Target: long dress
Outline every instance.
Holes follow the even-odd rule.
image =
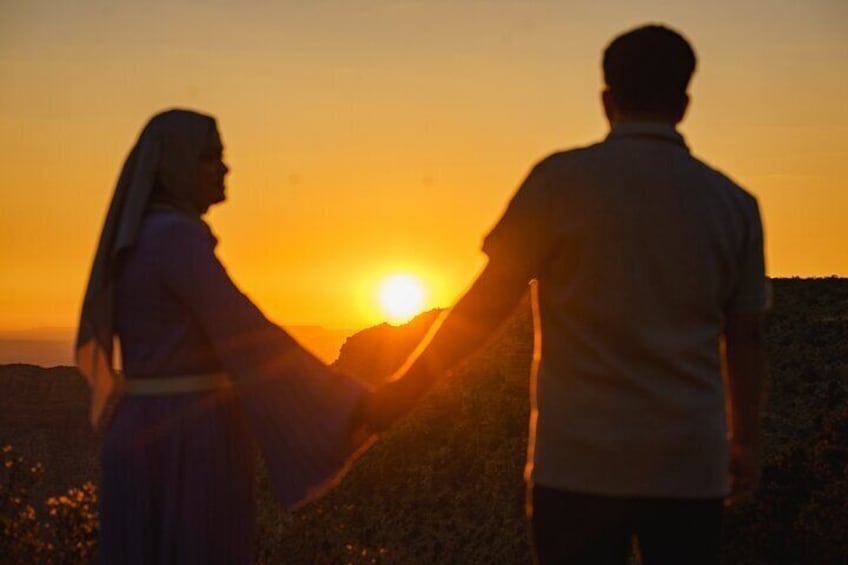
[[[267,461],[278,502],[289,508],[310,498],[337,480],[357,449],[348,436],[351,413],[366,387],[330,370],[269,320],[238,290],[213,252],[216,241],[204,224],[181,214],[157,212],[144,217],[135,247],[122,266],[116,285],[116,328],[120,340],[124,373],[128,379],[158,378],[225,371],[235,386],[212,391],[158,396],[125,396],[118,405],[104,441],[101,492],[101,532],[100,555],[102,563],[253,563],[253,440]]]

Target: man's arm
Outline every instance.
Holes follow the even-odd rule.
[[[764,332],[764,314],[760,313],[731,315],[727,321],[725,330],[728,377],[728,393],[732,440],[731,445],[731,500],[752,494],[759,481],[761,469],[760,453],[761,445],[761,428],[760,419],[765,400],[765,391],[767,372]]]
[[[552,228],[558,207],[552,204],[549,174],[552,156],[535,165],[512,199],[503,215],[483,241],[483,250],[489,258],[488,264],[466,293],[447,315],[429,339],[424,341],[397,374],[395,379],[374,392],[360,407],[360,421],[376,429],[384,428],[408,411],[419,397],[426,392],[437,378],[483,344],[509,315],[526,291],[529,283],[557,249],[557,239]]]
[[[425,340],[390,382],[379,389],[362,406],[361,417],[370,428],[383,429],[407,412],[441,375],[452,368],[482,345],[511,313],[528,288],[529,276],[516,272],[511,266],[490,261],[466,293],[448,313],[429,340]]]

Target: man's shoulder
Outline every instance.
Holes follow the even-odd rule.
[[[728,174],[694,156],[691,156],[691,161],[693,168],[693,173],[700,175],[709,182],[710,186],[715,190],[721,192],[724,197],[737,202],[741,205],[749,208],[758,206],[756,197]]]
[[[602,143],[596,143],[563,150],[558,150],[549,154],[535,164],[534,169],[545,173],[565,171],[585,165],[598,156],[602,150]]]
[[[534,164],[531,174],[545,179],[561,179],[580,171],[584,171],[591,167],[593,163],[597,163],[602,151],[602,143],[594,143],[594,144],[554,151]]]

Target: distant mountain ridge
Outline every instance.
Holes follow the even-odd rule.
[[[48,339],[0,338],[0,364],[25,364],[36,365],[44,367],[69,366],[73,364],[73,341],[69,339]]]
[[[28,330],[0,331],[0,364],[27,364],[45,367],[70,366],[74,364],[73,353],[76,332],[75,328],[37,328]],[[326,363],[332,363],[338,357],[340,348],[346,339],[355,330],[343,329],[328,329],[315,325],[292,325],[284,327],[296,340]]]
[[[342,345],[345,341],[355,331],[347,329],[328,329],[321,326],[313,325],[294,325],[282,327],[289,333],[302,345],[312,352],[320,359],[326,363],[331,363],[337,359]]]

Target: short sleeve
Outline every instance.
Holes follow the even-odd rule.
[[[502,216],[484,240],[482,248],[492,262],[512,267],[515,271],[526,274],[529,280],[536,277],[544,264],[549,259],[553,245],[550,219],[552,214],[548,176],[548,163],[546,159],[535,166],[521,185]]]
[[[740,257],[737,282],[729,301],[727,309],[728,313],[755,313],[767,311],[771,306],[771,292],[770,285],[765,275],[764,246],[763,230],[759,208],[755,199],[751,199],[751,206],[747,226],[747,231]]]

